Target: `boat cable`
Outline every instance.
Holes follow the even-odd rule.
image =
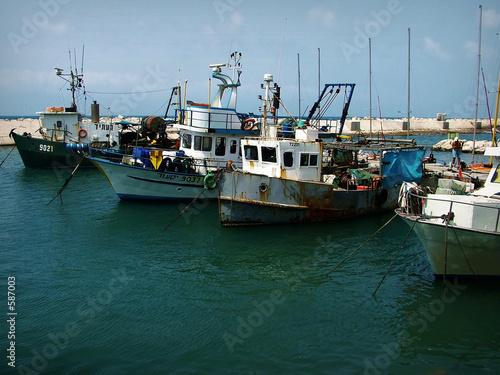
[[[445,239],[444,243],[445,247],[444,252],[444,262],[443,279],[441,291],[441,296],[444,296],[446,277],[447,268],[448,254],[448,231],[450,219],[455,216],[451,210],[451,206],[450,205],[450,210],[445,220]]]
[[[0,168],[3,164],[7,159],[16,147],[17,146],[13,146],[9,153],[7,155],[4,159],[0,164]]]
[[[62,187],[61,187],[56,195],[51,201],[47,203],[47,206],[51,204],[57,197],[58,196],[60,196],[61,204],[63,204],[62,195],[62,193],[69,183],[73,176],[76,171],[82,162],[85,158],[86,157],[83,157],[73,170],[70,175],[66,180]]]
[[[165,230],[169,227],[179,218],[184,214],[195,201],[197,201],[204,192],[210,188],[204,186],[203,190],[180,212],[172,221],[163,228],[163,230]],[[214,177],[214,182],[217,183],[219,179],[220,175],[220,170],[218,170]]]
[[[352,256],[377,234],[384,228],[395,218],[399,215],[395,214],[394,216],[381,227],[375,232],[366,240],[352,252],[343,260],[335,266],[332,270],[328,272],[325,276],[328,276]]]
[[[452,226],[453,231],[458,244],[464,258],[471,272],[476,278],[476,279],[480,280],[476,274],[475,273],[464,251],[457,234],[456,230],[454,226]]]
[[[382,284],[386,277],[396,260],[410,235],[413,230],[414,227],[418,221],[418,217],[413,223],[409,231],[408,232],[406,237],[403,242],[392,261],[389,267],[384,275],[376,288],[372,294],[365,302],[369,299],[375,296],[376,293]]]

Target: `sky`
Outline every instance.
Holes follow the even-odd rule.
[[[488,118],[487,96],[490,110],[494,116],[500,67],[500,1],[496,0],[311,0],[143,0],[139,1],[119,0],[33,0],[13,1],[2,0],[0,17],[0,116],[32,116],[48,107],[69,105],[71,99],[67,84],[55,74],[54,67],[83,71],[86,94],[80,92],[77,103],[81,112],[90,115],[90,104],[95,100],[101,104],[101,114],[128,116],[164,115],[172,86],[187,81],[187,100],[207,103],[217,87],[209,88],[210,64],[227,62],[230,54],[235,51],[242,53],[241,86],[238,92],[238,112],[258,112],[264,74],[272,74],[281,88],[281,97],[288,110],[295,116],[300,111],[307,114],[325,83],[356,83],[348,117],[364,117],[369,115],[371,106],[373,117],[406,117],[408,109],[408,51],[410,51],[410,100],[412,117],[435,117],[437,113],[446,113],[449,118],[474,118],[478,77],[479,25],[481,19],[481,67],[478,109],[478,118]],[[370,104],[369,39],[371,43],[372,100]],[[299,60],[300,64],[300,96],[299,91]]]

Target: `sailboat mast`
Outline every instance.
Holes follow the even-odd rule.
[[[320,48],[318,48],[318,97],[320,96],[321,84],[321,78],[320,74],[321,70],[320,61]]]
[[[300,77],[300,56],[297,52],[298,71],[298,113],[298,118],[300,121],[301,117],[301,96]]]
[[[408,101],[407,106],[408,110],[407,117],[407,139],[411,138],[410,137],[410,113],[411,115],[410,106],[410,75],[411,59],[410,50],[411,50],[410,46],[411,36],[411,31],[409,27],[408,30]]]
[[[492,139],[492,147],[496,147],[496,131],[498,120],[498,116],[500,100],[500,72],[499,75],[499,79],[497,91],[497,97],[495,114],[495,118],[493,130]],[[493,157],[491,157],[491,159],[490,163],[492,164],[492,161]]]
[[[369,38],[369,119],[370,139],[372,136],[372,77],[371,56],[371,38]]]
[[[479,90],[480,79],[481,63],[481,45],[482,23],[482,5],[479,5],[480,12],[479,27],[479,32],[478,55],[478,60],[477,83],[476,91],[475,114],[474,121],[473,138],[472,155],[472,159],[471,163],[474,164],[475,148],[476,133],[477,121],[478,110]]]

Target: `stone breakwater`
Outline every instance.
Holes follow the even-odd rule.
[[[410,118],[410,135],[427,134],[446,134],[450,132],[465,133],[474,133],[474,120],[468,119],[452,119],[441,121],[434,118]],[[16,120],[0,120],[0,145],[13,145],[13,141],[9,136],[11,129],[15,128],[18,133],[28,132],[34,135],[40,124],[39,119],[18,119]],[[403,119],[377,119],[373,118],[371,122],[371,132],[373,136],[388,135],[406,135],[408,131],[408,122]],[[343,130],[343,134],[350,135],[361,134],[367,136],[370,134],[370,120],[367,118],[353,118],[346,120],[345,125]],[[338,120],[322,120],[320,124],[322,127],[326,127],[333,132],[337,132],[339,128],[339,124]],[[490,131],[490,120],[478,120],[476,132]],[[119,116],[111,120],[114,122],[124,120],[136,123],[141,120],[138,118],[124,118],[123,116]],[[108,120],[104,118],[100,121],[105,122]]]
[[[451,132],[462,133],[474,133],[474,119],[450,119],[442,121],[434,118],[411,118],[409,123],[410,133],[415,135],[422,134],[447,134]],[[385,135],[406,135],[408,131],[408,121],[405,119],[378,119],[372,118],[371,123],[372,134],[379,135],[382,133]],[[370,122],[369,118],[354,118],[346,120],[343,133],[351,135],[362,132],[365,135],[370,133]],[[476,132],[490,131],[490,120],[477,120]],[[331,121],[332,125],[335,122]]]
[[[471,141],[460,140],[462,143],[462,152],[472,152],[473,146],[475,146],[475,152],[481,153],[485,152],[486,147],[492,147],[492,141],[484,141],[486,140],[478,141],[476,140],[475,144]],[[433,146],[433,150],[440,151],[450,151],[451,153],[452,147],[453,139],[446,139],[439,142]]]

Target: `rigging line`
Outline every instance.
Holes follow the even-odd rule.
[[[396,214],[380,228],[352,252],[343,260],[334,267],[331,271],[326,274],[326,276],[328,276],[333,272],[341,265],[352,256],[377,234],[384,228],[395,218],[399,215]]]
[[[337,97],[338,96],[338,92],[334,92],[336,93],[332,93],[328,94],[331,96],[327,99],[327,102],[322,106],[315,119],[318,120],[320,120],[325,114],[326,113],[333,102]]]
[[[451,207],[450,205],[450,210],[446,218],[445,233],[445,238],[444,261],[443,282],[442,281],[441,296],[445,295],[444,294],[446,277],[447,268],[448,254],[448,230],[450,218],[452,213],[451,211]]]
[[[184,213],[194,202],[198,200],[200,196],[208,189],[204,187],[202,191],[179,213],[172,221],[163,228],[163,230],[165,230],[173,224],[177,219],[181,217]]]
[[[483,80],[483,84],[485,91],[485,96],[487,109],[489,121],[490,123],[490,132],[493,132],[493,127],[492,120],[489,103],[488,97],[488,93],[486,85],[484,71],[482,67],[481,68],[482,76]]]
[[[333,93],[331,97],[326,104],[321,108],[323,109],[322,116],[323,116],[332,104],[337,98],[340,92],[336,90],[335,93]],[[345,102],[345,96],[344,98],[344,104]]]
[[[136,92],[107,92],[91,91],[87,91],[85,92],[94,94],[117,95],[133,95],[138,93]],[[153,93],[160,92],[171,91],[172,88],[168,88],[170,89],[163,89],[147,91],[141,91],[141,93]]]
[[[278,97],[274,92],[270,92],[272,93],[274,98],[277,98],[279,102],[282,106],[286,112],[292,119],[295,123],[298,123],[296,119],[294,117],[288,110],[284,104],[280,97]]]
[[[285,22],[284,27],[283,36],[281,49],[279,66],[278,73],[278,78],[277,83],[279,87],[280,75],[282,62],[283,52],[284,43],[285,39],[286,27],[287,22],[287,18],[285,18]]]
[[[16,147],[17,146],[13,146],[13,147],[4,159],[0,164],[0,168],[3,164],[7,159]]]
[[[181,217],[188,208],[196,201],[200,198],[200,197],[207,189],[205,186],[202,191],[182,210],[180,214],[175,217],[170,223],[163,228],[163,230],[165,230],[173,224],[177,219]],[[217,183],[220,177],[221,170],[218,170],[214,178],[214,179]]]
[[[58,196],[60,196],[61,202],[61,204],[63,204],[62,197],[62,193],[69,183],[73,176],[76,171],[85,158],[86,157],[83,157],[73,170],[70,175],[66,180],[62,187],[61,187],[56,195],[51,201],[47,203],[47,206],[51,204],[57,197]]]
[[[479,280],[479,279],[475,273],[466,255],[458,237],[458,235],[454,226],[452,226],[453,231],[455,235],[456,239],[461,251],[468,266],[473,275]]]
[[[412,225],[409,231],[408,232],[406,237],[398,251],[392,261],[389,267],[384,275],[382,279],[373,293],[370,298],[374,297],[376,293],[382,284],[390,270],[395,262],[411,233],[414,227],[418,221],[418,217]]]

